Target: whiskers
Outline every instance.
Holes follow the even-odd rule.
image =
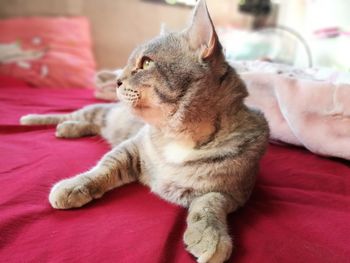
[[[141,95],[139,91],[129,88],[122,88],[118,89],[118,98],[124,103],[125,103],[130,106],[134,107],[137,105],[141,98]]]

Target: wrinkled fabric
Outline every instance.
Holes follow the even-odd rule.
[[[186,224],[186,209],[170,204],[151,193],[148,188],[135,183],[113,190],[82,208],[69,210],[55,210],[48,204],[48,194],[51,186],[60,179],[73,176],[92,167],[110,147],[99,136],[67,140],[54,138],[54,126],[19,126],[18,121],[20,116],[29,113],[67,112],[95,102],[92,90],[79,90],[31,88],[21,81],[0,77],[0,262],[64,262],[187,263],[196,261],[185,250],[182,239]],[[306,262],[311,263],[350,262],[350,167],[348,162],[338,159],[329,159],[314,155],[302,148],[271,145],[263,158],[255,189],[251,198],[245,206],[228,217],[229,228],[236,248],[229,262],[249,263],[253,262],[284,263]]]
[[[260,109],[265,115],[269,123],[271,134],[271,138],[278,141],[303,146],[314,153],[326,156],[338,157],[350,160],[350,84],[335,84],[325,81],[322,82],[288,77],[276,74],[260,73],[244,73],[240,75],[247,85],[249,95],[246,100],[246,104],[251,107]]]
[[[299,68],[288,65],[261,61],[229,61],[246,83],[249,95],[245,103],[251,107],[260,109],[265,115],[268,120],[271,132],[271,139],[275,142],[292,144],[305,147],[314,153],[326,156],[338,157],[350,160],[350,73],[327,68]]]

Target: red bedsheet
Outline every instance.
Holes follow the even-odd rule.
[[[47,199],[51,185],[61,179],[72,176],[93,166],[108,149],[108,145],[99,137],[94,137],[71,140],[58,139],[54,137],[54,126],[23,127],[18,125],[18,120],[21,115],[29,113],[66,112],[96,101],[89,90],[59,90],[31,88],[21,82],[2,77],[0,81],[0,262],[105,262],[148,263],[195,262],[185,251],[181,237],[185,228],[186,210],[168,203],[150,193],[147,188],[135,183],[109,192],[101,199],[95,201],[80,209],[63,211],[51,209]],[[300,148],[271,145],[261,164],[261,169],[253,195],[247,205],[229,217],[229,226],[237,248],[229,262],[284,262],[318,262],[350,262],[350,164],[342,160],[322,158]]]

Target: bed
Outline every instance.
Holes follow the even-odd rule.
[[[50,188],[57,181],[91,168],[110,147],[98,136],[67,140],[54,138],[54,126],[19,126],[18,121],[21,116],[28,113],[68,112],[88,104],[100,102],[94,98],[91,89],[63,89],[33,88],[25,82],[14,78],[0,76],[0,262],[100,262],[187,263],[196,261],[185,250],[182,240],[182,236],[185,228],[186,210],[166,202],[154,195],[145,187],[135,183],[114,190],[80,209],[62,211],[51,208],[47,199]],[[298,147],[271,144],[262,161],[257,183],[252,196],[246,206],[228,217],[229,226],[236,248],[229,262],[309,262],[350,262],[350,165],[346,160],[320,157]]]

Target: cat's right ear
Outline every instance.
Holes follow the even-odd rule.
[[[206,59],[212,57],[216,52],[220,50],[220,44],[213,24],[209,14],[207,8],[205,0],[199,0],[195,7],[190,27],[185,31],[189,40],[190,47],[196,50],[202,50],[201,55],[202,59]]]

